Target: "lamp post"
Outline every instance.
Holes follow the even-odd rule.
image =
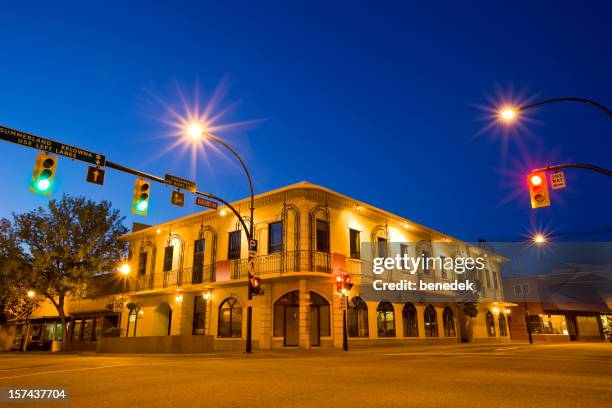
[[[254,190],[251,176],[246,165],[238,153],[234,149],[221,139],[204,130],[204,128],[198,124],[194,123],[187,128],[187,135],[193,139],[197,139],[203,137],[213,141],[221,145],[231,152],[231,153],[240,163],[247,177],[250,191],[250,212],[249,229],[245,228],[245,233],[249,242],[248,265],[247,281],[248,283],[247,327],[245,353],[252,353],[252,294],[251,279],[253,278],[254,266],[254,255],[250,244],[254,238]],[[240,214],[235,214],[240,218]],[[241,220],[243,225],[245,221]]]
[[[553,103],[564,102],[578,102],[587,104],[606,113],[609,118],[612,118],[612,111],[602,104],[591,99],[575,97],[562,97],[558,98],[553,98],[544,100],[529,104],[523,105],[519,107],[509,106],[504,106],[498,111],[499,119],[506,124],[510,124],[518,119],[521,112],[544,105]]]

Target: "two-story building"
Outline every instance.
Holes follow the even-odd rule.
[[[255,259],[255,274],[261,278],[264,294],[251,300],[253,311],[252,339],[255,348],[310,347],[342,347],[343,315],[346,306],[349,341],[351,345],[414,344],[418,342],[459,342],[461,337],[461,303],[452,295],[406,297],[403,293],[372,295],[371,254],[361,253],[388,243],[400,244],[400,251],[410,251],[413,256],[436,256],[436,243],[444,243],[454,252],[482,254],[487,258],[487,266],[474,277],[480,282],[479,313],[474,320],[473,341],[509,341],[506,319],[507,306],[504,302],[499,270],[503,258],[411,221],[322,187],[304,182],[255,196],[254,223],[258,249]],[[243,349],[246,332],[247,280],[247,240],[240,223],[227,208],[221,207],[131,232],[121,238],[130,244],[130,268],[121,323],[122,336],[189,336],[214,337],[214,349]],[[451,282],[459,277],[452,270],[430,268],[420,271],[418,276],[430,282]],[[335,277],[342,273],[350,274],[355,285],[345,299],[336,290]],[[232,203],[241,214],[249,214],[249,200]],[[396,280],[401,276],[390,277],[387,273],[382,278]]]

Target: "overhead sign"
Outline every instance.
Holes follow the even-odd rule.
[[[171,203],[178,206],[183,207],[184,205],[184,193],[183,193],[179,191],[173,191],[172,194]]]
[[[88,168],[86,180],[88,182],[100,185],[103,185],[104,183],[105,170],[100,168],[96,167],[89,166]]]
[[[558,171],[550,174],[551,184],[551,185],[553,189],[558,189],[565,188],[566,184],[564,174],[562,171]]]
[[[198,196],[196,196],[196,200],[195,201],[196,205],[198,205],[209,208],[213,209],[217,209],[218,207],[218,203]]]
[[[194,193],[196,190],[196,185],[195,181],[193,181],[175,176],[167,173],[165,175],[165,184],[171,185],[180,189],[186,190]]]
[[[57,142],[52,140],[30,134],[2,126],[0,126],[0,139],[36,149],[41,150],[88,163],[98,166],[105,166],[106,160],[104,155],[95,153],[76,147]]]

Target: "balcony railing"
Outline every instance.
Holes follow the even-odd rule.
[[[157,289],[161,289],[175,287],[179,287],[185,284],[193,284],[206,283],[214,281],[214,267],[211,265],[206,265],[201,268],[186,268],[183,270],[175,270],[153,274],[140,275],[129,281],[129,290],[133,292]]]
[[[327,253],[303,250],[305,251],[296,251],[282,252],[255,257],[254,270],[255,275],[261,275],[292,272],[320,272],[329,273],[331,270],[331,255]],[[248,259],[242,259],[238,260],[232,260],[230,266],[232,279],[239,279],[247,276],[248,266]]]

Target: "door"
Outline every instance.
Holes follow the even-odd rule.
[[[299,306],[295,305],[287,305],[285,309],[285,321],[284,346],[298,346],[299,342]]]
[[[320,315],[318,306],[310,306],[310,346],[320,346]]]

